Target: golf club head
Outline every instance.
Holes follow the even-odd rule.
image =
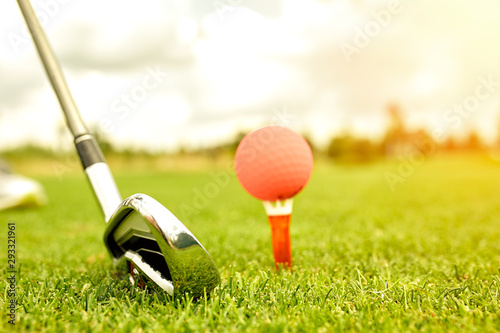
[[[122,202],[108,221],[104,237],[105,244],[113,259],[115,266],[124,265],[127,261],[144,276],[148,278],[170,295],[181,295],[187,293],[197,298],[207,294],[219,284],[220,278],[218,270],[210,255],[187,228],[167,209],[154,199],[144,194],[134,194]]]

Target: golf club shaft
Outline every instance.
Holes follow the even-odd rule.
[[[66,118],[68,126],[75,138],[89,133],[79,113],[56,58],[53,53],[50,45],[47,39],[29,0],[17,0],[31,34],[41,59],[45,67],[46,71]]]
[[[83,121],[66,82],[63,73],[34,11],[29,0],[17,0],[19,6],[23,15],[45,69],[65,116],[67,124],[74,137],[76,147],[83,166],[103,211],[107,221],[115,209],[122,201],[115,182],[110,171],[106,163],[102,153],[95,140],[88,130]]]

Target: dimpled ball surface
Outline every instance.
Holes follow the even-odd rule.
[[[267,126],[251,132],[244,137],[237,148],[235,158],[235,170],[239,181],[245,190],[257,199],[268,201],[282,200],[293,197],[303,189],[309,180],[313,169],[313,157],[311,149],[306,140],[299,134],[287,128],[279,126]]]

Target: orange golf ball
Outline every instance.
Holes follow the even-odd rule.
[[[247,134],[241,141],[236,151],[235,158],[235,169],[238,180],[244,189],[251,195],[260,200],[273,201],[288,199],[299,193],[306,185],[311,177],[313,166],[313,157],[311,149],[305,138],[293,130],[280,126],[266,126]]]

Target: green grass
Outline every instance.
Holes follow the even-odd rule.
[[[50,204],[40,209],[0,212],[3,228],[0,234],[0,244],[6,244],[7,221],[16,221],[18,274],[17,289],[18,303],[16,324],[13,328],[7,323],[6,260],[2,259],[0,273],[1,331],[14,328],[20,331],[55,332],[65,331],[153,332],[164,331],[183,332],[220,331],[241,332],[320,331],[464,331],[491,332],[500,330],[499,308],[500,228],[500,165],[481,157],[429,159],[392,192],[384,177],[386,171],[396,172],[398,162],[355,167],[344,167],[323,163],[317,164],[309,186],[295,199],[291,230],[294,265],[293,272],[275,272],[273,263],[268,222],[260,203],[246,194],[232,174],[228,186],[220,186],[206,202],[196,202],[196,191],[215,183],[208,170],[132,174],[118,173],[116,178],[123,196],[143,191],[163,203],[186,224],[211,254],[220,270],[222,281],[210,298],[196,301],[181,297],[171,300],[136,289],[116,277],[102,241],[104,223],[84,177],[77,174],[39,177],[50,198]]]

